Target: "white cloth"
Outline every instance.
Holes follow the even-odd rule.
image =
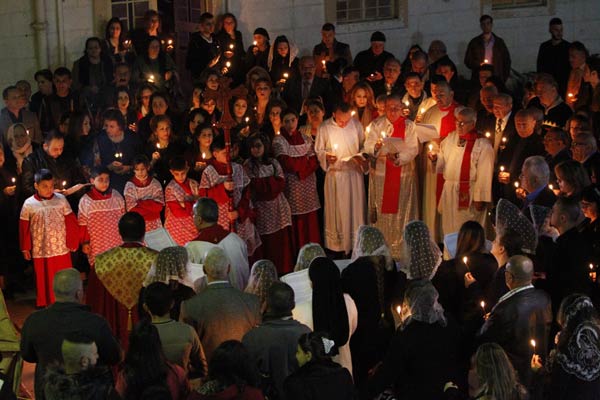
[[[363,174],[360,168],[351,158],[355,156],[360,156],[365,138],[361,124],[358,120],[351,118],[347,125],[342,129],[331,117],[319,127],[315,145],[315,149],[322,169],[326,171],[325,184],[325,247],[335,251],[343,251],[348,254],[353,247],[355,233],[360,225],[365,224],[365,195]],[[338,160],[329,167],[325,156],[334,152]]]
[[[471,203],[475,202],[491,202],[492,198],[491,190],[494,160],[493,149],[486,138],[480,138],[476,140],[472,150],[470,159],[469,208],[459,210],[459,192],[461,168],[466,145],[459,147],[459,135],[454,131],[441,143],[437,163],[437,171],[443,173],[445,180],[438,210],[441,214],[443,235],[458,231],[464,222],[471,220],[477,221],[484,227],[486,214],[485,210],[477,211]]]
[[[369,188],[369,217],[376,215],[376,222],[368,221],[382,232],[389,247],[393,258],[400,259],[402,251],[402,238],[405,224],[419,218],[418,204],[417,173],[415,159],[419,152],[419,142],[414,123],[406,118],[405,139],[397,146],[399,151],[395,164],[402,167],[400,182],[400,193],[398,197],[398,211],[394,214],[387,214],[381,213],[386,169],[386,153],[385,146],[375,155],[375,146],[384,131],[387,137],[392,136],[394,128],[392,124],[385,115],[373,121],[369,126],[372,133],[368,137],[365,143],[365,152],[377,158],[375,168],[370,171],[371,176]]]
[[[188,252],[190,262],[196,264],[203,264],[207,253],[211,249],[215,247],[221,247],[229,259],[230,263],[229,282],[236,288],[243,291],[248,283],[249,275],[249,267],[247,249],[246,243],[235,233],[230,233],[217,245],[204,241],[190,241],[185,246]]]
[[[358,313],[355,302],[349,294],[343,294],[348,315],[349,335],[348,340],[345,345],[339,348],[339,354],[332,359],[353,374],[352,363],[352,359],[350,349],[350,340],[357,327]],[[314,330],[314,327],[312,311],[312,299],[301,303],[296,302],[296,306],[292,312],[293,318],[303,324]]]

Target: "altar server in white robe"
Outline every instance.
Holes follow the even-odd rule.
[[[438,172],[443,173],[444,184],[438,209],[441,215],[443,235],[458,231],[464,222],[472,220],[484,225],[487,205],[492,199],[491,189],[494,160],[494,151],[488,139],[479,137],[475,129],[476,119],[476,112],[469,108],[465,108],[457,113],[456,130],[448,135],[446,139],[441,142],[438,155],[431,151],[429,158],[436,161],[436,168]]]
[[[350,106],[345,103],[340,103],[334,107],[333,117],[327,120],[319,127],[315,144],[315,148],[321,168],[326,172],[325,183],[325,247],[333,251],[349,254],[353,248],[354,236],[359,226],[364,224],[366,211],[364,181],[363,174],[367,167],[365,160],[362,156],[363,145],[365,138],[361,123],[351,116]]]

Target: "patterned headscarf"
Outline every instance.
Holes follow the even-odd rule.
[[[431,280],[442,261],[442,254],[438,246],[432,239],[427,226],[423,221],[412,221],[405,226],[403,241],[406,251],[404,251],[404,260],[402,268],[408,279],[414,280],[421,279]]]
[[[565,371],[581,380],[589,382],[596,380],[600,375],[600,327],[594,319],[595,311],[593,303],[589,297],[582,295],[573,295],[564,299],[560,312],[563,326],[561,336],[570,332],[567,343],[562,343],[559,339],[559,345],[556,352],[555,359]]]
[[[323,249],[319,244],[315,243],[306,243],[300,250],[297,259],[296,265],[293,271],[300,271],[308,268],[313,260],[318,257],[326,257],[325,251]]]
[[[180,246],[166,247],[158,253],[152,273],[154,272],[153,276],[148,279],[147,283],[159,282],[168,283],[170,280],[183,281],[188,273],[188,254],[186,249]]]
[[[262,259],[255,262],[252,267],[251,270],[248,284],[245,290],[245,292],[257,295],[260,299],[262,304],[266,303],[267,293],[272,283],[279,281],[275,265],[271,260]]]
[[[530,254],[535,254],[538,239],[537,232],[532,224],[521,212],[516,205],[505,199],[500,199],[497,206],[496,213],[496,232],[501,238],[507,230],[513,231],[521,235],[523,242],[523,246],[521,250],[525,253]]]
[[[444,309],[438,302],[439,294],[431,282],[425,280],[415,281],[410,283],[405,293],[402,310],[401,309],[402,330],[406,328],[412,321],[419,321],[429,324],[433,324],[439,322],[442,326],[446,326],[447,322],[444,313]]]
[[[352,253],[351,261],[354,261],[360,257],[367,256],[384,256],[386,259],[386,269],[390,271],[394,269],[394,262],[384,237],[380,230],[375,227],[363,225],[361,225],[358,229],[355,242]]]
[[[529,210],[532,222],[535,229],[539,238],[544,232],[544,226],[547,219],[551,212],[551,208],[546,207],[537,205],[530,205]]]

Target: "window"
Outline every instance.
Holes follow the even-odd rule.
[[[337,0],[335,3],[335,20],[340,24],[373,20],[390,19],[396,18],[396,4],[397,0]]]
[[[112,0],[111,6],[112,10],[112,17],[118,17],[122,22],[126,31],[133,29],[133,28],[143,26],[143,18],[144,14],[150,7],[150,0]]]
[[[492,9],[495,10],[507,9],[516,8],[526,7],[547,6],[547,0],[492,0]]]

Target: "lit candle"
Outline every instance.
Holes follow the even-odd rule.
[[[554,184],[549,184],[548,187],[550,190],[554,190],[553,185]]]
[[[11,181],[14,185],[16,183],[16,179],[14,176],[11,180]]]
[[[206,156],[205,152],[202,152],[202,156],[201,154],[202,160],[205,160]]]
[[[62,181],[62,185],[63,189],[64,190],[67,184],[67,181]]]
[[[155,82],[155,78],[154,75],[150,74],[152,75],[149,75],[148,80],[148,82],[153,83]]]
[[[506,144],[507,140],[507,138],[506,137],[502,137],[501,141],[502,141],[503,144]]]
[[[230,50],[233,50],[234,48],[234,44],[230,44],[229,46]]]
[[[351,111],[351,117],[354,117],[356,115],[356,111],[352,110],[354,111]]]
[[[287,80],[289,76],[289,75],[287,72],[283,74],[283,78]]]
[[[489,62],[489,60],[488,59],[484,59],[483,63],[484,61],[484,64],[488,64]]]
[[[167,45],[172,45],[173,41],[172,39],[169,39],[167,43],[169,44]]]
[[[500,166],[500,172],[504,172],[505,168],[504,166]]]
[[[401,314],[402,309],[400,305],[399,304],[396,308],[396,311],[398,315],[402,315]]]
[[[572,93],[568,93],[567,96],[569,98],[571,98],[575,95]]]
[[[249,122],[249,117],[246,117],[245,120],[246,124],[250,123]]]
[[[514,182],[514,187],[518,189],[519,187],[519,182],[517,181]]]
[[[280,131],[278,130],[276,133],[276,135],[280,135]]]
[[[484,313],[485,313],[485,305],[486,305],[485,301],[482,300],[480,303],[480,305]]]
[[[409,102],[407,99],[404,103],[406,107],[409,107]]]
[[[535,339],[532,339],[531,338],[530,343],[533,348],[533,353],[535,354],[536,347],[536,343]]]
[[[336,143],[337,144],[333,144],[333,148],[334,152],[336,152],[338,148],[338,144]]]
[[[323,69],[326,69],[326,60],[324,59],[323,58],[322,63]]]
[[[429,152],[432,152],[433,150],[433,144],[430,143],[428,146]]]
[[[589,269],[592,270],[594,269],[594,266],[591,262],[589,265]]]
[[[462,259],[463,263],[467,266],[468,266],[468,257],[466,256],[465,255]]]
[[[426,110],[424,107],[421,107],[420,110],[420,114],[424,114]]]
[[[229,68],[230,68],[231,64],[228,60],[226,63],[226,67]]]
[[[160,143],[156,143],[156,148],[159,149],[161,148]]]
[[[257,46],[257,41],[255,41],[257,40],[253,41],[253,46]]]
[[[485,132],[485,137],[489,139],[491,137],[491,133],[489,132]]]
[[[371,125],[367,126],[366,130],[367,136],[370,132],[370,126]]]
[[[381,131],[381,134],[382,138],[386,138],[387,137],[387,133],[385,131]]]

